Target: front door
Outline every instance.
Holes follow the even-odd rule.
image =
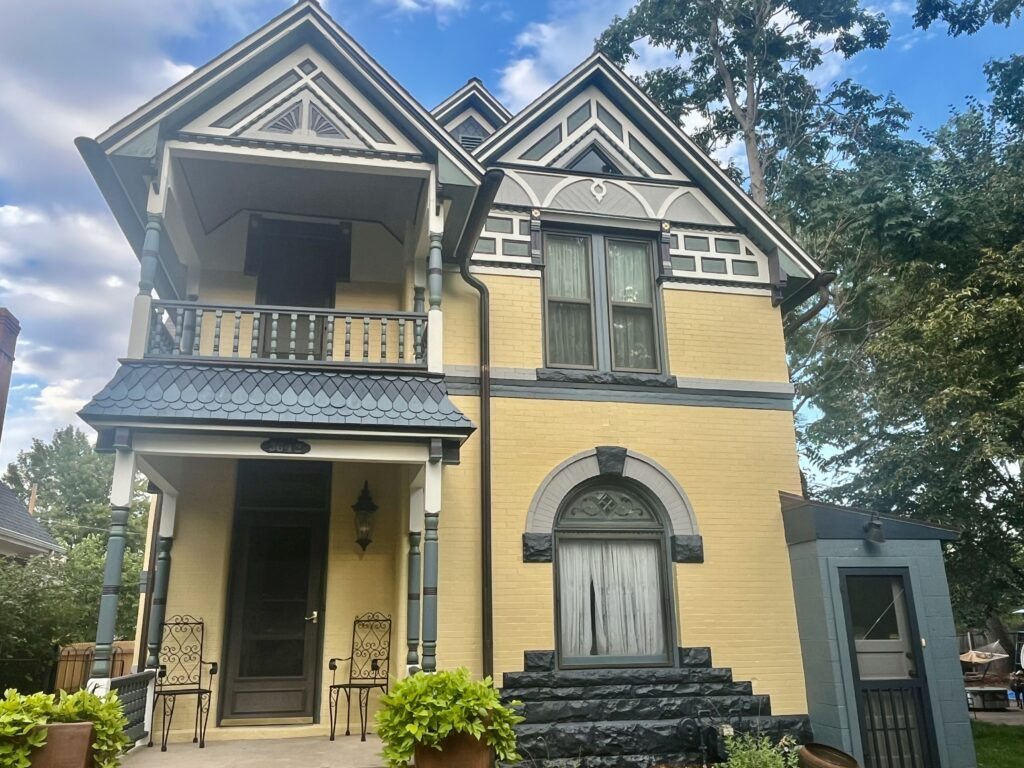
[[[239,471],[229,599],[229,621],[221,721],[313,722],[317,711],[324,603],[324,562],[330,499],[330,465],[312,462],[272,461],[248,461],[239,463]]]
[[[935,738],[921,650],[922,645],[915,618],[908,574],[904,569],[841,569],[842,587],[866,768],[932,768]]]

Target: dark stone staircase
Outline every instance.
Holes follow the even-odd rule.
[[[753,694],[750,682],[733,682],[731,670],[712,667],[710,648],[679,648],[677,668],[556,670],[554,652],[526,652],[525,672],[504,674],[503,701],[522,701],[521,714],[527,719],[516,728],[522,768],[639,768],[700,765],[706,753],[712,759],[721,747],[717,729],[727,725],[739,732],[760,732],[776,740],[787,734],[804,743],[811,738],[809,720],[804,716],[772,716],[769,696]]]

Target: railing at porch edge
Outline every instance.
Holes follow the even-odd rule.
[[[153,685],[156,675],[153,669],[114,678],[110,682],[110,689],[116,693],[121,703],[123,712],[128,721],[124,731],[133,745],[148,737],[151,726],[150,712],[154,696]]]
[[[368,367],[424,368],[426,364],[427,314],[420,312],[379,312],[273,306],[235,306],[183,301],[154,300],[146,339],[145,357],[223,360],[277,361],[335,366]]]

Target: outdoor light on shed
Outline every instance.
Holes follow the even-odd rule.
[[[368,486],[368,481],[364,481],[364,485],[357,501],[352,507],[355,513],[356,542],[360,545],[364,552],[372,541],[374,516],[379,507],[373,501]]]
[[[871,518],[865,526],[865,539],[869,542],[875,544],[880,544],[885,543],[886,539],[883,529],[883,523],[881,519],[877,514],[873,514]]]

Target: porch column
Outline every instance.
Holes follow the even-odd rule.
[[[422,667],[425,672],[436,671],[438,584],[438,534],[441,499],[441,481],[442,465],[440,460],[427,462],[425,476],[425,496],[423,564],[422,619],[422,640],[423,648]]]
[[[408,574],[407,641],[407,665],[411,667],[419,666],[420,618],[421,586],[421,563],[420,544],[422,535],[421,531],[411,531],[409,535]]]
[[[153,590],[149,623],[148,628],[146,669],[156,669],[159,665],[159,651],[162,639],[163,626],[166,616],[166,605],[171,565],[171,553],[175,522],[177,495],[164,492],[158,537]]]
[[[152,314],[152,292],[154,284],[163,225],[162,216],[151,214],[148,218],[140,261],[140,270],[139,291],[134,301],[127,357],[131,359],[140,359],[145,355]]]
[[[427,365],[429,371],[439,373],[443,371],[443,318],[441,307],[443,278],[442,261],[442,231],[429,233],[429,248],[427,270],[427,284],[429,305],[427,335]]]
[[[100,602],[92,678],[109,679],[111,670],[110,662],[117,618],[118,599],[121,587],[122,570],[126,543],[127,522],[129,518],[135,468],[135,457],[126,440],[119,440],[120,435],[115,440],[116,449],[111,494],[111,519],[105,559],[104,580]],[[123,442],[117,447],[116,442]]]

